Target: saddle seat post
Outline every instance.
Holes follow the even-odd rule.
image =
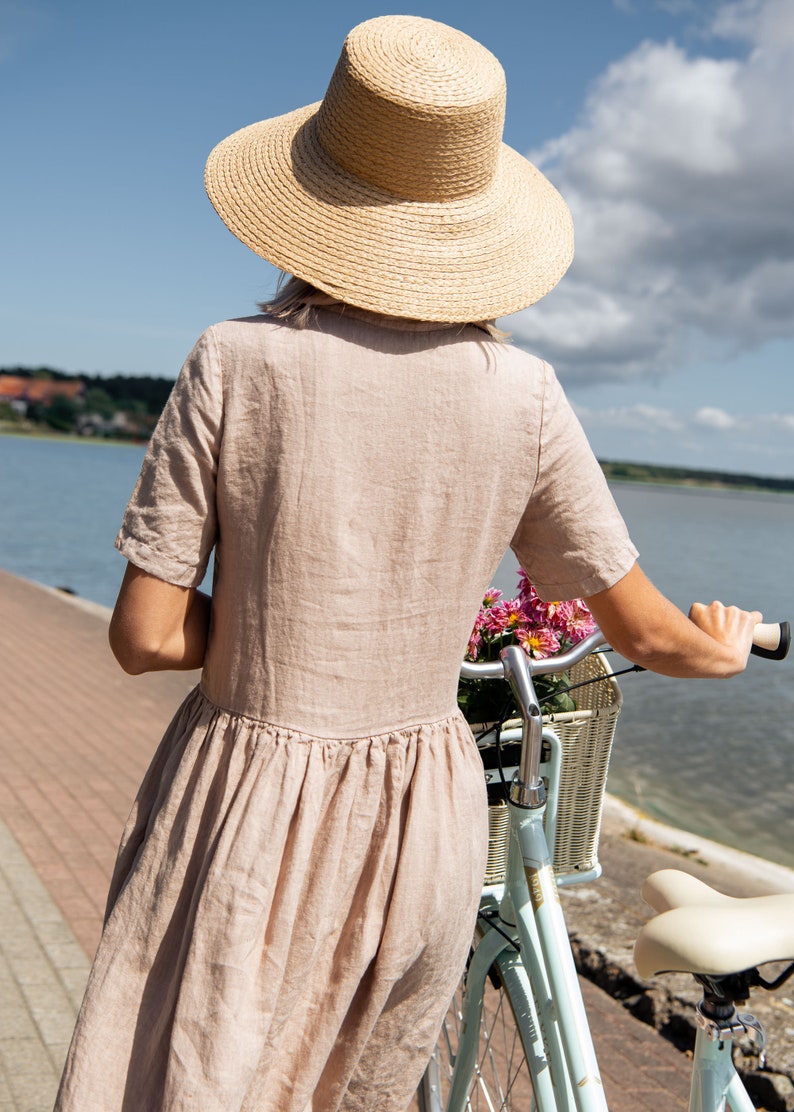
[[[764,1051],[766,1043],[765,1031],[759,1022],[750,1012],[739,1012],[736,1005],[746,1003],[749,998],[750,984],[757,982],[757,970],[749,970],[723,977],[711,977],[701,974],[694,976],[703,988],[703,996],[697,1008],[697,1024],[709,1042],[723,1043],[746,1037],[755,1045],[759,1058],[759,1064],[763,1067]]]

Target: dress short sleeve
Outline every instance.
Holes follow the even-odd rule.
[[[184,364],[150,442],[141,471],[114,544],[130,562],[157,577],[179,586],[194,587],[202,581],[217,536],[216,479],[222,429],[223,411],[221,372],[211,329],[202,335]]]
[[[538,474],[534,488],[510,545],[540,596],[548,600],[589,596],[614,585],[630,570],[638,554],[582,428],[550,367],[544,363],[545,377]]]

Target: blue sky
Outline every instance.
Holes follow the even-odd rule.
[[[559,0],[480,3],[418,0],[407,8],[377,3],[147,0],[125,5],[89,0],[0,0],[0,124],[3,146],[0,222],[0,365],[46,365],[74,372],[175,374],[199,332],[215,320],[247,313],[272,290],[276,273],[226,231],[203,194],[203,164],[214,143],[241,126],[321,98],[348,28],[375,15],[402,10],[448,22],[479,39],[501,59],[509,82],[505,141],[537,161],[569,200],[576,224],[577,258],[562,284],[539,305],[506,321],[517,342],[554,363],[599,456],[794,476],[794,4],[789,0]]]

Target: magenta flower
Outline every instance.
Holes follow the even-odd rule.
[[[550,620],[554,628],[559,630],[564,641],[574,644],[590,634],[596,627],[595,622],[588,608],[582,600],[567,600],[555,604]]]
[[[568,640],[569,625],[573,618],[575,613],[575,604],[570,600],[558,601],[546,603],[546,615],[549,622],[555,629],[559,630],[565,639]]]
[[[519,592],[516,598],[504,599],[501,592],[493,587],[487,591],[467,644],[466,658],[471,661],[496,661],[503,647],[518,643],[532,657],[543,658],[555,655],[588,635],[596,625],[583,600],[543,601],[524,571],[519,569]],[[506,686],[484,680],[461,679],[458,691],[459,704],[470,722],[489,722],[502,715],[509,695],[505,694]],[[561,712],[575,709],[575,701],[567,694],[568,682],[565,676],[536,677],[535,685],[541,704]]]
[[[569,639],[573,642],[577,642],[592,634],[597,627],[595,620],[585,603],[581,600],[572,600],[573,613],[568,620],[568,631]]]
[[[519,568],[519,595],[511,599],[503,599],[501,591],[491,587],[486,593],[469,640],[466,655],[468,660],[497,659],[500,649],[510,643],[520,643],[532,656],[545,657],[556,653],[586,637],[596,627],[592,616],[582,600],[543,601],[523,570]]]
[[[526,623],[527,617],[522,608],[520,599],[514,598],[500,603],[492,609],[492,613],[503,631],[514,631]]]
[[[519,596],[524,600],[530,601],[538,597],[535,588],[529,580],[523,568],[519,568],[518,576],[519,582]]]

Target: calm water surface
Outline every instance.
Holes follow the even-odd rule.
[[[681,681],[646,674],[627,677],[623,684],[625,699],[610,790],[673,824],[794,866],[794,656],[783,663],[751,658],[746,673],[729,681]],[[762,611],[768,621],[794,618],[791,554],[794,549],[794,498],[774,495],[620,485],[613,491],[635,539],[644,569],[664,592],[686,610],[693,600],[708,602],[715,598]]]
[[[126,562],[112,546],[144,456],[143,447],[101,443],[0,436],[0,567],[54,587],[68,586],[81,596],[109,606],[114,603]]]
[[[609,779],[610,791],[666,822],[794,867],[794,659],[781,664],[752,659],[746,674],[731,681],[680,681],[643,674],[622,679],[624,700]],[[82,596],[109,606],[114,602],[124,566],[112,543],[143,458],[142,447],[0,437],[0,567],[52,586],[69,586]],[[644,570],[684,610],[694,599],[707,602],[715,598],[762,610],[768,620],[794,617],[794,593],[790,569],[794,538],[794,497],[621,484],[612,487],[636,543]],[[516,581],[509,563],[500,571],[499,586],[511,593]]]
[[[620,680],[625,700],[618,724],[608,783],[611,792],[661,821],[794,867],[794,654],[782,664],[751,658],[746,673],[731,680],[676,680],[645,673],[629,675]],[[614,484],[612,490],[639,550],[642,567],[656,585],[685,611],[693,601],[721,601],[760,610],[768,621],[794,618],[794,597],[790,554],[794,548],[794,497],[636,484]],[[509,590],[510,573],[503,563],[499,586]]]

